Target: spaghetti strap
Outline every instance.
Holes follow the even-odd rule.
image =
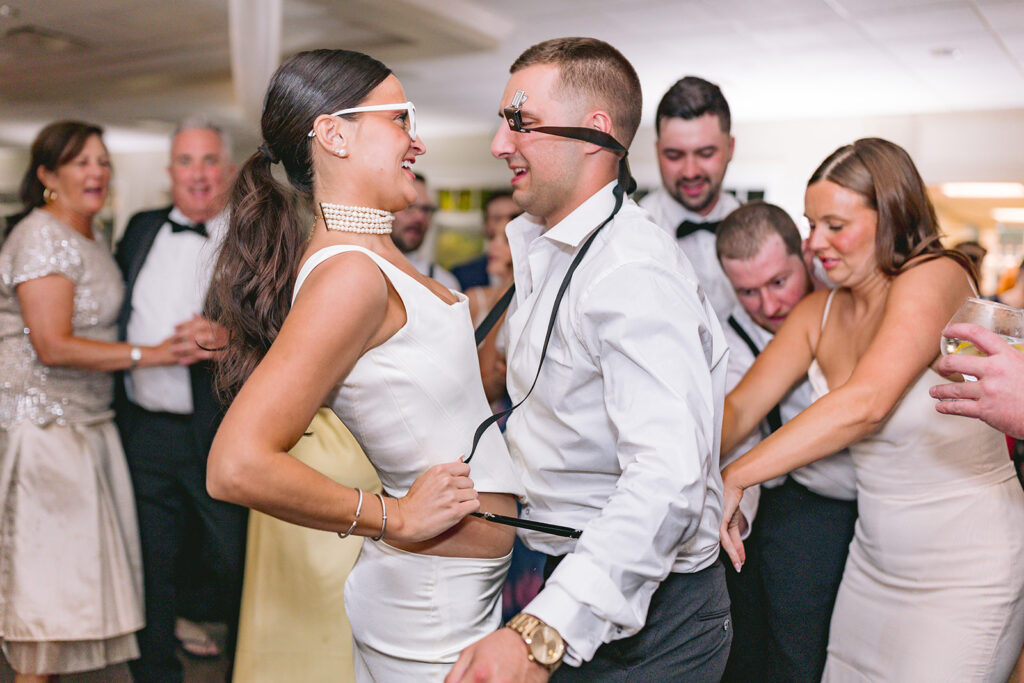
[[[829,293],[823,313],[821,323],[820,331],[823,332],[828,318],[835,293],[839,290],[833,289]]]
[[[980,298],[981,296],[973,278],[968,274],[967,279],[972,291],[974,298]]]

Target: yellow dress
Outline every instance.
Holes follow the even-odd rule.
[[[244,585],[233,680],[237,683],[290,683],[294,681],[342,683],[353,680],[352,635],[344,607],[343,585],[360,551],[362,538],[354,536],[341,540],[335,533],[303,528],[254,511],[250,513]],[[309,431],[290,452],[294,457],[339,482],[371,492],[380,490],[380,481],[353,436],[330,410],[322,407],[311,424]]]

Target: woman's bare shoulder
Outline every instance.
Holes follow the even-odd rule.
[[[908,263],[900,273],[893,278],[890,296],[901,298],[905,296],[916,297],[927,296],[928,292],[941,296],[961,297],[973,295],[972,279],[965,268],[952,257],[940,256],[935,258],[920,257]]]
[[[314,267],[302,284],[296,297],[296,303],[302,298],[330,298],[340,302],[341,298],[382,296],[386,302],[387,288],[387,280],[379,265],[366,253],[354,250],[340,253],[330,257]]]

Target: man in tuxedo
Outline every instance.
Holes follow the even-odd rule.
[[[176,586],[177,565],[186,544],[201,542],[202,556],[209,558],[223,599],[231,647],[239,609],[247,514],[246,509],[209,498],[205,487],[206,457],[223,411],[213,392],[211,372],[216,349],[227,341],[223,328],[201,316],[217,250],[227,231],[226,193],[232,170],[223,133],[207,121],[192,120],[182,123],[172,137],[170,172],[173,206],[133,215],[115,253],[127,286],[119,323],[120,339],[142,345],[175,333],[183,358],[181,365],[127,370],[116,386],[115,408],[136,497],[144,564],[146,627],[139,633],[140,658],[130,663],[134,679],[140,683],[153,681],[177,683],[182,680],[182,668],[176,657],[175,618],[180,596]],[[202,539],[190,538],[189,527],[201,530]]]
[[[521,211],[513,200],[511,192],[502,190],[491,194],[484,203],[483,208],[484,233],[487,241],[493,240],[499,231],[504,232],[506,225],[513,219],[520,215]],[[474,259],[454,267],[451,271],[458,281],[464,292],[473,287],[483,287],[492,284],[487,268],[489,258],[485,247],[485,253]]]
[[[850,455],[845,450],[746,491],[740,506],[750,534],[743,543],[748,554],[741,574],[724,561],[732,606],[734,638],[723,682],[755,681],[779,682],[820,680],[825,661],[830,619],[857,516],[855,476]],[[728,317],[724,329],[730,348],[727,388],[734,388],[795,307],[815,286],[797,227],[785,211],[771,204],[755,202],[739,207],[725,218],[717,230],[717,255],[739,301]],[[722,456],[723,467],[755,446],[761,440],[810,405],[814,394],[806,377],[790,390],[761,426],[731,452]]]
[[[437,281],[449,289],[461,291],[458,281],[449,271],[434,262],[432,255],[425,253],[423,247],[425,238],[431,227],[431,221],[436,209],[428,190],[425,177],[415,172],[414,186],[418,195],[415,203],[396,213],[392,227],[392,240],[420,273]]]
[[[656,150],[662,185],[638,203],[648,211],[655,222],[674,235],[691,263],[720,320],[726,319],[738,301],[715,255],[715,230],[719,222],[740,205],[734,196],[722,192],[723,180],[734,150],[729,106],[718,86],[696,76],[687,76],[674,84],[663,96],[656,113]]]

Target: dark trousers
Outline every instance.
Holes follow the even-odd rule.
[[[791,479],[774,489],[762,488],[760,503],[753,531],[745,542],[746,560],[740,575],[725,561],[734,622],[734,641],[723,681],[730,683],[757,681],[794,683],[819,681],[824,667],[831,615],[844,568],[857,514],[856,503],[819,496]]]
[[[247,514],[247,509],[211,499],[205,488],[206,452],[198,452],[189,417],[138,410],[138,420],[122,436],[132,477],[138,514],[143,560],[146,626],[138,635],[141,658],[129,663],[136,683],[181,683],[182,669],[176,655],[174,628],[177,605],[177,568],[182,547],[186,546],[189,515],[194,514],[204,537],[202,544],[215,558],[216,580],[228,619],[229,653],[233,650],[240,604]]]
[[[729,600],[722,564],[718,562],[696,573],[670,573],[653,594],[644,628],[635,635],[605,644],[598,648],[592,660],[578,667],[562,665],[551,678],[552,683],[654,683],[679,681],[717,683],[723,673],[732,638]],[[552,557],[544,574],[549,575],[558,559]]]

